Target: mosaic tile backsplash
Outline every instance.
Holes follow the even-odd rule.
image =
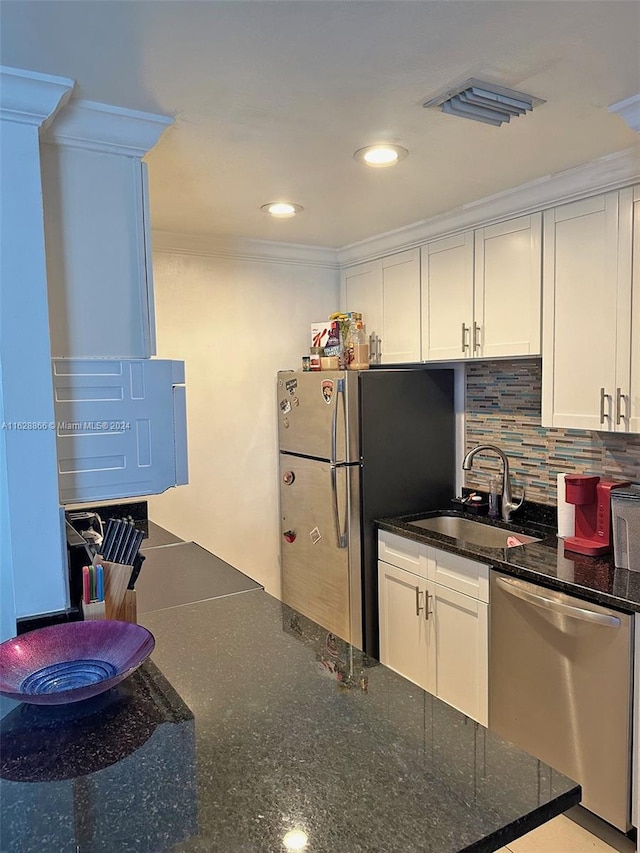
[[[520,497],[522,486],[526,486],[526,500],[556,506],[557,472],[579,473],[600,475],[605,478],[640,482],[640,436],[541,427],[541,359],[521,360],[481,362],[466,365],[466,410],[465,439],[466,451],[481,443],[495,444],[505,452],[509,459],[514,500]],[[474,457],[472,470],[466,473],[465,485],[487,492],[490,474],[500,473],[500,462],[496,456],[482,454]]]

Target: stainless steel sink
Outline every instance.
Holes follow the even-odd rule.
[[[538,538],[457,516],[436,516],[407,522],[411,525],[434,532],[481,547],[502,549],[535,542],[542,541]],[[516,538],[516,542],[508,543],[510,537]]]

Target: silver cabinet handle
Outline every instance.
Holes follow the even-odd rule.
[[[369,336],[370,360],[370,364],[377,364],[381,363],[381,340],[375,332],[372,332]]]
[[[627,405],[627,396],[622,393],[622,390],[619,386],[616,390],[616,424],[620,426],[621,420],[628,418]],[[622,414],[622,403],[623,399],[625,402],[625,415]]]
[[[346,528],[347,520],[345,516],[345,529],[343,530],[340,520],[340,516],[338,503],[337,484],[337,466],[332,464],[330,469],[331,477],[331,483],[333,510],[337,539],[337,547],[340,549],[346,548],[348,543]]]
[[[415,588],[416,598],[416,616],[419,616],[421,611],[425,609],[420,603],[420,597],[422,594],[417,584]]]
[[[463,321],[462,326],[462,333],[461,348],[463,353],[465,353],[468,346],[466,339],[466,334],[470,330]]]
[[[433,609],[430,608],[430,601],[434,597],[427,591],[425,591],[425,598],[426,596],[424,611],[425,609],[425,621],[429,621],[429,616],[433,614]]]
[[[481,328],[474,320],[473,327],[473,352],[475,353],[480,347],[480,336]]]
[[[496,582],[499,587],[507,593],[535,606],[552,611],[561,615],[602,626],[617,628],[621,625],[620,619],[614,616],[599,613],[586,608],[572,606],[546,597],[525,587],[523,583],[518,581],[497,576]]]
[[[604,424],[605,418],[606,417],[605,410],[605,401],[609,399],[610,395],[605,393],[605,388],[601,386],[600,393],[600,425]]]

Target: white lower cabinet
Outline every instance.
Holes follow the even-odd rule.
[[[430,692],[483,725],[488,725],[488,604],[435,583],[431,597],[433,610],[432,616],[431,655],[433,659]]]
[[[432,693],[429,660],[431,648],[430,637],[431,623],[425,618],[424,611],[427,588],[426,581],[404,569],[379,561],[379,610],[380,632],[380,662]]]
[[[488,566],[381,530],[379,537],[379,555],[403,565],[396,565],[378,560],[380,633],[380,658],[381,662],[483,725],[488,724]]]

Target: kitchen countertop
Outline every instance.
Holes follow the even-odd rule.
[[[174,544],[185,541],[183,539],[150,520],[146,522],[147,535],[143,540],[141,547],[142,551],[170,544]]]
[[[484,562],[509,574],[550,587],[598,604],[633,612],[640,612],[640,573],[615,567],[612,554],[604,557],[590,557],[564,551],[564,541],[557,538],[556,531],[548,527],[531,525],[520,527],[516,522],[508,528],[540,537],[542,541],[506,549],[485,548],[466,543],[441,534],[412,526],[410,521],[443,514],[466,517],[503,527],[500,522],[491,522],[487,517],[481,518],[448,509],[377,520],[377,528],[454,553]]]
[[[136,586],[137,610],[138,614],[176,606],[189,604],[200,600],[262,589],[261,585],[196,543],[179,541],[173,543],[148,547],[141,551],[145,558]],[[154,541],[159,541],[167,537],[157,534]]]
[[[158,853],[162,850],[279,853],[287,831],[302,830],[308,835],[307,853],[415,853],[490,853],[579,802],[580,787],[327,632],[261,590],[147,612],[140,621],[155,634],[154,658],[119,688],[130,693],[131,717],[112,718],[119,701],[104,694],[105,707],[63,710],[20,705],[2,721],[2,734],[12,747],[1,752],[2,850],[74,852],[78,849]],[[156,729],[146,740],[148,723],[137,717],[138,692],[148,693],[151,680],[159,710]]]

